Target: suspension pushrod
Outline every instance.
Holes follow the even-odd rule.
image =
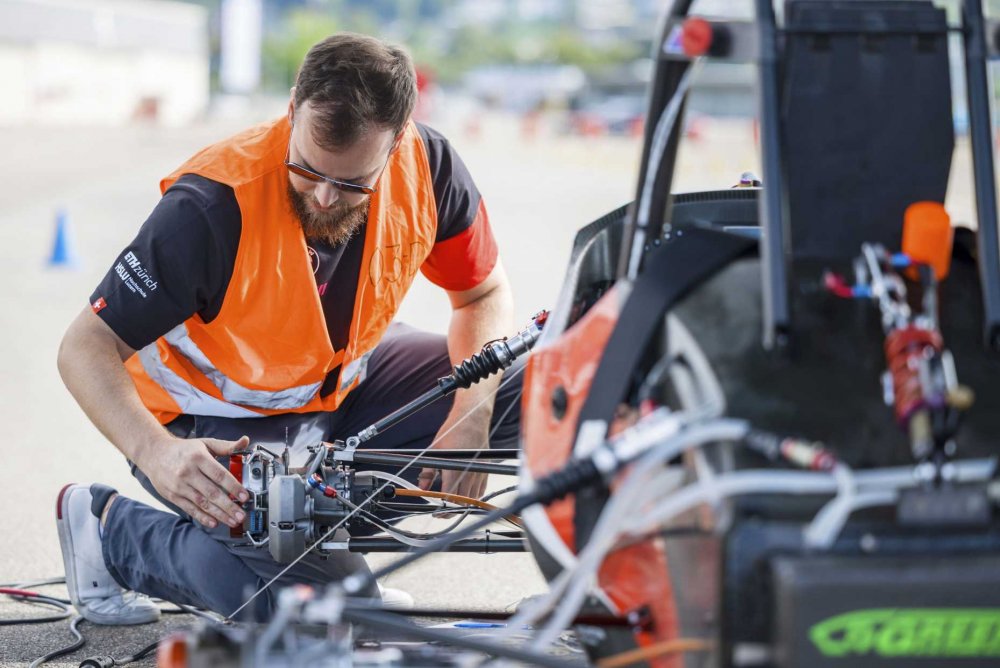
[[[499,538],[491,538],[489,539],[470,539],[458,541],[448,548],[448,552],[480,553],[484,554],[526,552],[527,548],[525,539]],[[362,553],[369,552],[387,553],[412,551],[412,546],[390,538],[357,538],[351,537],[348,542],[348,551]]]
[[[519,459],[520,449],[476,449],[472,448],[462,449],[442,449],[432,449],[432,457],[439,459],[469,459],[492,460],[502,460]],[[389,454],[412,457],[420,456],[427,451],[420,449],[394,449],[390,450],[372,449],[364,449],[364,453]]]
[[[426,608],[422,609],[388,610],[407,618],[457,619],[462,620],[475,620],[505,622],[514,615],[508,612],[476,610],[432,609]],[[608,627],[622,627],[631,628],[643,625],[643,617],[641,613],[634,613],[630,618],[605,615],[579,615],[572,620],[572,625],[582,625]]]
[[[376,453],[372,453],[368,451],[338,451],[334,456],[335,460],[351,461],[355,463],[388,465],[401,467],[408,465],[437,469],[489,473],[514,476],[518,474],[518,466],[497,464],[470,460],[452,460],[434,457],[418,457]]]

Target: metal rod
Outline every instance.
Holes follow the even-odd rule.
[[[659,239],[664,221],[669,219],[670,192],[684,111],[682,107],[670,135],[661,161],[656,165],[650,164],[656,121],[662,114],[673,97],[690,65],[688,61],[664,58],[664,46],[671,37],[672,20],[686,17],[693,0],[675,0],[669,12],[665,15],[653,56],[656,65],[648,99],[647,118],[638,178],[635,201],[626,219],[617,269],[618,278],[624,278],[632,268],[638,271],[638,267],[630,267],[633,245]],[[639,229],[639,206],[648,172],[651,168],[656,169],[650,209],[652,214],[645,229]]]
[[[1000,241],[997,228],[998,216],[990,114],[990,102],[986,63],[988,54],[981,0],[964,0],[962,4],[965,62],[969,131],[972,151],[978,227],[978,262],[982,289],[984,338],[985,345],[992,350],[1000,350]]]
[[[401,617],[414,618],[451,619],[496,621],[503,622],[513,617],[513,613],[479,610],[420,609],[407,609],[405,610],[386,610],[398,613]],[[627,618],[608,615],[579,615],[572,621],[572,625],[578,625],[633,628],[637,625],[637,621],[641,624],[643,620],[631,620]]]
[[[760,246],[763,312],[763,344],[766,349],[781,349],[787,345],[790,326],[785,249],[785,222],[787,218],[787,205],[784,195],[784,167],[782,159],[780,129],[780,97],[778,30],[772,0],[755,0],[759,35],[759,115],[763,189],[759,201],[762,236]]]
[[[432,456],[437,459],[470,459],[501,460],[518,459],[520,455],[520,449],[480,449],[469,448],[465,449],[434,449]],[[364,449],[364,453],[387,454],[392,454],[411,457],[418,456],[428,451],[421,449],[394,449],[390,450],[374,449]]]
[[[524,552],[528,551],[525,539],[497,538],[488,539],[470,539],[458,541],[448,548],[448,552],[480,553],[482,554]],[[412,546],[390,538],[353,538],[348,539],[348,551],[361,553],[370,552],[386,553],[399,552],[408,552],[413,550]]]
[[[355,463],[376,464],[395,466],[402,466],[410,464],[426,468],[491,473],[505,475],[517,475],[519,470],[517,466],[470,461],[452,460],[430,457],[415,457],[373,453],[359,450],[353,453],[352,459]]]
[[[443,378],[438,381],[439,385],[421,395],[412,401],[371,425],[365,431],[371,431],[372,435],[383,432],[438,400],[447,396],[456,389],[454,383],[446,384],[442,381],[450,380],[450,378]]]
[[[393,613],[377,611],[363,611],[356,608],[345,608],[342,613],[343,619],[375,629],[384,630],[389,629],[412,637],[430,642],[443,643],[521,662],[525,665],[544,666],[550,668],[561,668],[575,665],[566,660],[509,646],[462,636],[453,632],[449,633],[445,630],[420,627]]]

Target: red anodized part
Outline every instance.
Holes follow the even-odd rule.
[[[938,332],[921,329],[914,326],[896,330],[887,335],[884,346],[888,369],[891,375],[894,393],[895,416],[901,428],[906,429],[910,417],[917,411],[927,406],[928,398],[924,396],[919,374],[919,360],[930,350],[940,352],[943,348],[943,340]]]
[[[707,20],[697,17],[691,17],[684,21],[682,26],[681,45],[686,56],[695,57],[707,54],[712,45],[714,34],[713,26]]]
[[[243,480],[244,460],[242,455],[230,455],[229,462],[229,471],[239,484],[243,486]],[[240,538],[243,534],[243,525],[236,527],[230,527],[230,538]],[[230,499],[238,502],[236,498],[230,495]]]

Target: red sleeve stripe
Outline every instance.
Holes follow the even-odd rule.
[[[476,216],[471,225],[464,231],[446,240],[436,243],[421,267],[421,271],[433,283],[449,291],[458,291],[467,290],[477,286],[490,274],[496,264],[498,257],[498,248],[490,226],[488,216],[481,199]]]

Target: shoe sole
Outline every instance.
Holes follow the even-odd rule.
[[[67,511],[68,497],[67,492],[73,487],[77,486],[76,482],[64,486],[58,494],[56,507],[57,527],[65,570],[66,584],[70,599],[74,606],[79,610],[83,607],[77,595],[75,565],[72,538],[69,528]]]

